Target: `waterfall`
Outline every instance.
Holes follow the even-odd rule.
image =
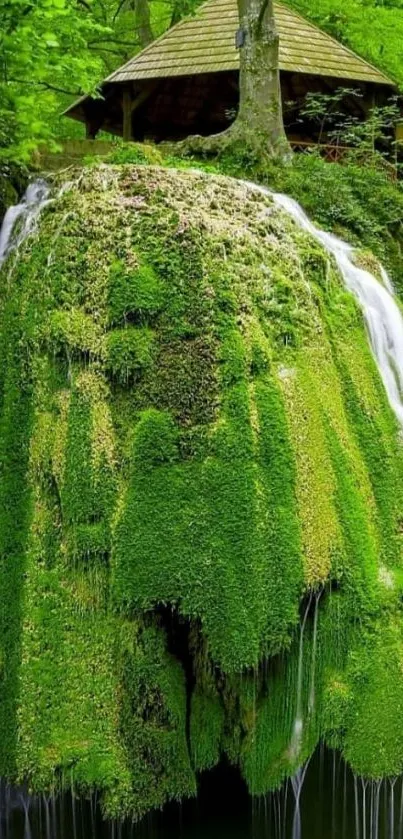
[[[22,793],[20,797],[22,806],[24,813],[24,839],[31,839],[32,836],[31,831],[29,812],[30,801],[29,797]]]
[[[11,207],[6,212],[0,232],[0,268],[11,253],[17,250],[24,240],[35,230],[38,218],[43,207],[48,203],[49,189],[45,181],[40,179],[29,185],[24,196],[19,204]]]
[[[315,706],[315,686],[316,666],[317,644],[318,616],[319,602],[322,594],[322,590],[318,590],[315,594],[314,622],[313,629],[312,651],[311,670],[311,681],[309,697],[309,703],[308,707],[309,715],[313,714]]]
[[[301,207],[295,200],[283,194],[275,193],[264,187],[248,183],[248,186],[261,193],[270,196],[276,205],[284,210],[293,218],[297,225],[315,238],[335,260],[346,287],[358,300],[366,323],[372,350],[391,406],[400,424],[403,425],[403,316],[394,295],[393,286],[384,268],[380,266],[381,282],[368,271],[356,265],[354,261],[354,247],[334,235],[318,228],[313,224]]]
[[[299,650],[297,676],[297,689],[296,712],[293,729],[291,744],[291,754],[293,758],[297,758],[300,751],[302,740],[304,722],[302,708],[302,695],[303,673],[303,661],[304,639],[304,633],[309,611],[311,606],[312,595],[311,593],[300,628]]]

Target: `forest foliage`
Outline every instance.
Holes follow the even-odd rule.
[[[0,161],[29,161],[40,143],[45,143],[52,148],[65,137],[76,136],[83,128],[61,117],[64,107],[83,93],[95,93],[101,80],[184,15],[191,13],[201,0],[6,0],[0,6]],[[289,0],[289,4],[334,36],[380,67],[402,86],[403,82],[402,44],[403,40],[403,0],[387,0],[383,3],[373,0],[348,0],[342,6],[335,0]]]

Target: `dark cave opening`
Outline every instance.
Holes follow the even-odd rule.
[[[180,662],[184,671],[188,695],[191,695],[195,684],[194,659],[191,636],[193,627],[188,619],[181,616],[177,610],[167,605],[159,605],[154,613],[157,622],[165,632],[167,641],[167,646],[168,652]]]
[[[362,837],[381,839],[400,839],[403,835],[403,778],[372,783],[354,776],[339,754],[321,745],[309,761],[300,801],[300,824],[295,833],[295,795],[291,781],[286,782],[280,790],[257,799],[250,797],[238,771],[224,760],[216,769],[200,774],[197,798],[167,804],[161,811],[152,812],[139,823],[103,821],[99,796],[95,793],[86,798],[72,798],[70,792],[58,797],[29,796],[25,789],[9,787],[0,782],[0,836],[4,839],[296,839],[356,839]]]
[[[181,616],[176,609],[174,609],[168,605],[159,605],[154,613],[157,622],[165,632],[167,641],[167,650],[181,665],[185,676],[186,694],[186,736],[189,748],[190,750],[190,718],[192,694],[196,683],[194,660],[194,651],[192,647],[192,626],[189,620]]]

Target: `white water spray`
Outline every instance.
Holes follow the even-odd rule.
[[[19,204],[11,207],[7,211],[4,218],[0,233],[0,267],[11,253],[18,250],[19,247],[28,236],[35,231],[37,222],[42,208],[48,203],[49,189],[45,181],[39,180],[29,185],[23,198]]]
[[[390,404],[400,424],[403,425],[403,316],[394,295],[393,286],[384,268],[380,267],[382,283],[368,271],[357,266],[354,261],[354,248],[346,242],[331,234],[316,227],[310,220],[299,204],[293,199],[285,195],[272,192],[266,188],[248,183],[253,189],[271,197],[275,204],[287,212],[301,228],[313,236],[335,260],[347,289],[352,292],[359,302],[368,330],[371,346]]]

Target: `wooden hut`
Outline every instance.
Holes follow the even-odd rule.
[[[238,103],[239,52],[234,44],[238,25],[237,0],[207,0],[193,16],[183,20],[109,76],[102,84],[102,98],[83,97],[66,111],[67,116],[85,122],[88,137],[94,138],[100,128],[127,139],[160,141],[184,138],[190,134],[208,135],[225,129],[234,117]],[[361,96],[347,97],[345,107],[363,117],[373,103],[384,103],[394,89],[393,82],[373,66],[283,4],[275,3],[275,13],[280,39],[280,73],[286,130],[291,140],[299,144],[314,138],[315,126],[302,123],[296,116],[307,91],[330,92],[339,87],[359,89]]]

